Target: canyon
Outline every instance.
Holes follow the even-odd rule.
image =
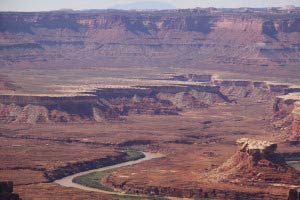
[[[237,98],[251,98],[258,102],[263,101],[273,101],[273,115],[272,117],[274,128],[279,129],[285,139],[298,141],[300,136],[299,110],[300,96],[300,86],[262,81],[238,80],[226,80],[216,79],[213,75],[200,75],[191,74],[170,77],[169,85],[153,86],[134,86],[127,88],[101,88],[94,91],[86,91],[85,94],[79,94],[76,96],[33,96],[11,95],[0,95],[0,119],[4,122],[42,123],[87,122],[96,122],[116,120],[121,120],[121,117],[131,114],[172,115],[177,115],[181,112],[191,109],[198,109],[205,108],[213,104],[232,103],[230,104],[238,103]],[[186,79],[183,77],[196,77],[200,76],[195,79]],[[203,76],[204,79],[199,78]]]
[[[4,12],[0,13],[1,61],[1,66],[23,66],[54,67],[73,66],[80,67],[86,65],[95,66],[95,64],[103,66],[137,66],[171,65],[178,66],[186,65],[193,66],[198,66],[202,64],[216,65],[229,65],[248,66],[246,70],[260,66],[274,66],[299,65],[300,15],[298,9],[293,13],[277,13],[267,12],[250,13],[237,11],[227,12],[191,9],[192,10],[177,10],[146,12],[102,10],[92,12],[84,11],[59,11],[39,13],[24,13]]]
[[[293,84],[286,84],[264,81],[242,80],[224,80],[212,75],[183,74],[166,78],[167,84],[163,85],[135,85],[125,88],[99,88],[72,96],[39,96],[1,95],[1,121],[6,128],[1,131],[0,137],[8,141],[38,141],[47,143],[50,153],[53,145],[68,144],[90,149],[85,151],[90,152],[95,147],[106,150],[111,153],[82,160],[74,161],[56,166],[51,165],[23,167],[3,168],[4,171],[9,170],[18,171],[28,170],[38,173],[40,177],[35,184],[50,184],[51,182],[76,173],[122,162],[126,157],[122,149],[133,148],[146,148],[150,150],[166,153],[172,169],[165,169],[161,171],[175,171],[181,174],[182,166],[174,163],[172,152],[176,152],[180,155],[184,152],[193,150],[195,144],[199,145],[200,161],[204,159],[213,160],[217,159],[216,146],[230,144],[226,152],[232,152],[231,141],[242,135],[252,135],[253,127],[259,125],[254,137],[271,138],[276,141],[282,146],[279,154],[274,154],[278,144],[247,139],[239,139],[240,150],[232,156],[217,165],[211,164],[210,168],[205,164],[197,170],[203,170],[194,182],[190,182],[184,178],[175,181],[176,185],[163,184],[157,186],[155,181],[151,184],[143,182],[159,175],[141,172],[148,170],[132,167],[142,176],[127,180],[128,168],[117,170],[118,176],[113,173],[104,179],[104,183],[109,187],[137,194],[197,198],[232,199],[236,198],[249,199],[284,199],[288,193],[288,188],[299,185],[299,171],[287,165],[282,155],[296,155],[299,143],[299,128],[298,111],[299,105],[298,86]],[[202,133],[187,133],[174,136],[169,134],[153,136],[136,134],[134,137],[130,131],[120,138],[114,132],[116,127],[112,124],[125,124],[126,130],[119,126],[121,132],[127,131],[128,127],[134,120],[133,127],[140,126],[138,121],[145,118],[151,127],[154,119],[159,118],[165,119],[157,127],[169,124],[165,120],[171,117],[178,120],[184,119],[188,121],[194,117],[197,122],[201,114],[203,127],[199,127]],[[28,134],[21,130],[28,130],[28,125],[52,127],[49,133],[40,135],[38,128]],[[253,112],[240,115],[238,110],[248,105],[252,105]],[[22,180],[15,179],[21,195],[25,186]],[[71,131],[81,126],[90,133],[80,134],[82,130],[75,134]],[[226,122],[228,112],[233,114],[227,125],[222,126],[216,124]],[[262,186],[268,186],[271,191],[267,193],[258,188]],[[104,128],[105,132],[109,130],[110,134],[97,134],[98,130]],[[53,125],[58,127],[60,134],[52,133]],[[240,127],[231,129],[232,123],[239,124],[244,120]],[[220,119],[215,119],[216,113],[227,107],[227,111],[222,111],[218,115]],[[223,135],[226,126],[231,136]],[[21,131],[11,129],[11,125],[19,127]],[[23,144],[19,146],[12,145],[11,148],[22,148]],[[184,132],[190,128],[176,128]],[[243,190],[239,185],[248,185]],[[161,157],[158,162],[166,162]],[[253,126],[249,120],[255,120]],[[243,130],[243,125],[249,129]],[[163,177],[172,175],[167,173]],[[199,163],[191,165],[196,167]],[[193,187],[185,187],[186,184]]]
[[[14,186],[14,194],[10,189],[4,193],[26,200],[37,199],[97,199],[106,200],[130,198],[131,193],[138,199],[160,199],[185,198],[275,200],[297,198],[300,181],[300,78],[299,61],[300,21],[300,10],[262,9],[232,9],[197,8],[156,11],[87,10],[83,11],[62,10],[47,12],[0,12],[0,180]],[[104,175],[97,184],[123,195],[81,190],[57,184],[57,180],[84,172],[142,158],[141,152],[164,155],[128,166],[116,169]]]
[[[286,164],[283,158],[278,154],[274,153],[277,147],[276,143],[245,138],[237,139],[237,143],[239,146],[239,150],[228,160],[219,167],[209,172],[203,176],[201,181],[183,189],[184,188],[178,188],[158,186],[147,186],[141,187],[137,185],[131,185],[118,176],[118,174],[114,174],[108,177],[105,181],[105,183],[114,188],[119,188],[128,192],[131,192],[139,194],[153,194],[165,196],[175,196],[183,198],[193,198],[232,199],[283,199],[283,196],[272,194],[274,192],[263,190],[251,197],[251,192],[241,188],[237,192],[233,185],[241,185],[253,187],[259,187],[261,183],[264,187],[268,187],[268,185],[276,184],[280,185],[280,183],[291,184],[293,183],[295,188],[300,185],[299,172]],[[217,186],[218,182],[226,183],[221,186]],[[209,180],[204,185],[203,180]],[[231,183],[231,188],[229,184],[225,184],[229,182]],[[223,190],[225,185],[227,190]]]

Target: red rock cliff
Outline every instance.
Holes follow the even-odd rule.
[[[247,13],[202,13],[195,10],[182,10],[180,11],[140,12],[107,11],[89,12],[54,12],[32,13],[0,13],[0,36],[1,40],[0,51],[1,64],[5,66],[10,64],[23,66],[29,63],[47,66],[55,66],[59,64],[79,66],[86,63],[85,57],[89,57],[89,64],[93,65],[101,61],[101,64],[124,65],[124,58],[128,65],[150,65],[154,63],[165,63],[177,65],[183,62],[196,65],[200,62],[257,65],[282,64],[299,64],[300,17],[298,13],[281,15],[267,12],[261,14]],[[130,57],[136,59],[125,59]],[[71,52],[70,49],[77,49]]]

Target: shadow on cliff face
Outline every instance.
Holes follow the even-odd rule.
[[[84,26],[83,26],[77,22],[77,18],[75,16],[71,15],[63,15],[59,14],[55,15],[41,15],[35,22],[33,21],[25,21],[26,17],[27,16],[17,15],[13,16],[5,14],[0,14],[0,30],[1,32],[22,33],[28,33],[34,35],[35,33],[33,29],[34,28],[60,29],[67,29],[75,31],[79,31],[80,28],[84,28]]]
[[[277,39],[276,36],[278,33],[278,32],[275,27],[274,25],[274,21],[270,20],[271,21],[267,21],[263,22],[262,27],[262,33],[263,33],[270,37],[274,39]]]
[[[2,32],[19,33],[25,33],[34,34],[34,33],[31,29],[32,24],[29,23],[24,21],[24,18],[20,17],[18,17],[14,18],[8,15],[0,14],[0,31]]]
[[[37,96],[26,96],[2,95],[0,97],[1,101],[0,106],[0,120],[7,123],[11,122],[30,123],[38,123],[61,122],[100,122],[114,119],[118,119],[119,114],[114,112],[114,110],[109,105],[104,102],[98,101],[96,96],[86,96],[64,97],[49,97],[45,96],[41,97]]]
[[[172,30],[181,31],[197,32],[205,34],[211,33],[212,29],[212,17],[202,17],[204,16],[198,17],[191,16],[185,17],[175,17],[171,18],[167,17],[155,17],[157,18],[151,17],[148,18],[140,16],[135,17],[137,18],[122,17],[122,22],[125,26],[125,28],[135,34],[144,33],[150,35],[158,33],[160,31]]]

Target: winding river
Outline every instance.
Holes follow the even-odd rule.
[[[93,188],[81,185],[73,182],[73,179],[80,176],[88,174],[94,172],[98,172],[105,171],[110,169],[114,169],[122,167],[134,165],[148,160],[152,160],[152,159],[164,157],[164,155],[157,153],[142,152],[145,156],[145,157],[138,160],[126,162],[114,165],[96,169],[83,172],[68,176],[59,180],[56,180],[55,183],[65,187],[70,187],[79,189],[87,191],[99,192],[107,194],[125,195],[129,195],[121,192],[111,192],[95,188]],[[140,195],[134,195],[130,194],[130,196],[142,196]]]
[[[72,182],[74,178],[94,172],[99,172],[123,167],[128,166],[134,165],[148,160],[152,160],[152,159],[164,157],[164,155],[162,154],[156,153],[142,152],[145,156],[145,157],[134,161],[130,161],[118,164],[100,168],[83,172],[68,176],[59,180],[57,180],[54,182],[64,187],[70,187],[79,189],[87,191],[98,192],[115,195],[122,195],[126,196],[129,195],[124,192],[116,191],[112,191],[114,192],[99,189],[95,188],[89,187]],[[190,199],[188,198],[187,198],[166,197],[166,198],[174,200],[185,199]],[[130,196],[143,197],[148,196],[146,195],[130,194]],[[294,161],[295,163],[299,163],[299,161]],[[293,163],[293,160],[292,162],[289,163]]]

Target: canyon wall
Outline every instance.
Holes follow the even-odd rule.
[[[176,115],[184,109],[199,108],[204,108],[216,103],[231,102],[228,98],[219,91],[219,87],[206,85],[167,85],[165,86],[138,86],[131,88],[114,88],[100,89],[86,96],[53,97],[41,96],[0,95],[0,120],[6,122],[40,123],[51,122],[76,122],[91,121],[100,122],[105,120],[118,119],[121,115],[138,114],[163,115]]]
[[[279,131],[284,139],[292,141],[298,141],[300,137],[299,97],[298,93],[299,87],[286,84],[259,81],[241,80],[218,80],[209,75],[180,75],[172,77],[171,80],[184,82],[179,85],[143,86],[137,86],[129,88],[107,88],[89,92],[89,95],[62,97],[32,96],[8,95],[0,95],[0,121],[7,122],[38,123],[59,122],[84,122],[88,121],[97,122],[119,119],[119,117],[134,114],[163,115],[176,115],[185,110],[192,109],[201,109],[215,104],[226,103],[239,103],[246,99],[259,103],[270,103],[274,102],[273,109],[274,115],[269,117],[272,118],[272,126]]]
[[[178,114],[178,112],[184,109],[197,108],[204,108],[213,104],[218,103],[227,102],[231,102],[228,98],[219,91],[219,87],[206,85],[171,85],[169,86],[141,86],[140,88],[120,89],[106,89],[98,90],[97,93],[100,99],[104,99],[110,103],[119,113],[126,114],[130,113],[143,114]]]
[[[31,96],[9,95],[0,95],[0,120],[4,122],[36,123],[57,122],[66,122],[99,121],[116,118],[117,116],[109,106],[99,101],[96,96],[80,96],[60,97],[38,96]]]
[[[299,118],[300,114],[300,87],[298,86],[286,84],[268,82],[260,81],[238,80],[211,80],[212,84],[220,87],[220,92],[225,95],[233,101],[237,103],[245,98],[249,98],[259,103],[263,101],[266,102],[273,102],[273,116],[269,116],[272,118],[272,124],[275,129],[279,130],[280,136],[284,139],[292,141],[298,141],[300,138],[300,122]]]
[[[239,80],[215,80],[214,79],[213,84],[219,86],[222,93],[228,96],[230,96],[234,98],[252,98],[252,99],[257,101],[266,100],[273,100],[277,95],[281,95],[285,93],[285,89],[289,88],[289,85],[285,84],[268,83],[268,82],[261,81]]]
[[[282,134],[286,136],[288,140],[295,141],[299,141],[300,139],[300,98],[298,97],[293,98],[294,97],[284,96],[277,97],[275,102],[274,105],[274,122],[273,124],[275,128],[279,129]]]
[[[189,64],[196,66],[200,63],[212,63],[267,66],[272,65],[299,64],[300,16],[299,12],[288,14],[278,14],[266,11],[261,13],[220,12],[200,12],[196,9],[191,10],[157,11],[152,12],[120,11],[107,10],[101,11],[87,11],[69,12],[65,11],[32,13],[24,13],[4,12],[0,13],[0,65],[5,66],[25,66],[29,64],[40,66],[77,66],[94,65],[98,63],[102,65],[133,65],[146,66],[171,64],[180,66]]]
[[[235,184],[240,184],[252,186],[258,186],[278,184],[287,185],[291,186],[300,184],[300,172],[295,169],[287,164],[284,159],[281,155],[276,153],[277,145],[276,143],[246,138],[237,139],[237,143],[239,147],[237,151],[233,156],[220,166],[218,168],[211,171],[208,176],[209,178],[219,182],[229,182]]]

